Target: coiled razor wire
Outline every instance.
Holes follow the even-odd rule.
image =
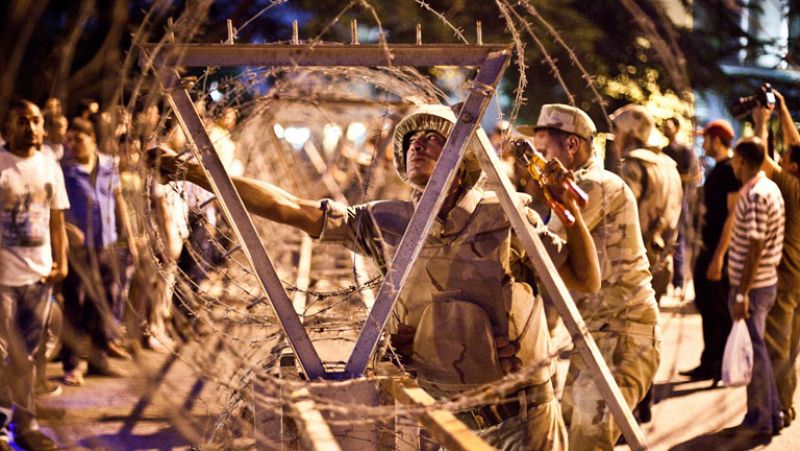
[[[185,364],[197,379],[213,389],[214,395],[203,396],[204,405],[213,420],[207,423],[181,422],[187,436],[202,438],[198,446],[230,446],[242,437],[251,437],[260,447],[279,448],[280,436],[265,432],[259,422],[266,416],[290,416],[291,393],[308,385],[304,381],[281,377],[280,358],[289,348],[252,272],[224,221],[203,224],[212,231],[211,248],[225,257],[212,263],[191,239],[184,242],[187,255],[201,264],[202,279],[199,283],[169,260],[166,240],[160,231],[151,186],[160,180],[145,166],[141,152],[153,144],[166,142],[177,129],[152,73],[136,69],[134,52],[129,52],[123,64],[124,81],[116,100],[135,119],[151,105],[161,106],[162,115],[139,137],[130,132],[117,145],[134,186],[126,186],[128,207],[134,212],[138,233],[154,276],[174,285],[175,315],[182,316],[185,344],[172,349],[172,358]],[[236,108],[241,119],[231,134],[244,174],[272,183],[304,198],[322,198],[332,196],[306,155],[272,133],[276,123],[287,126],[300,123],[310,128],[311,142],[317,146],[324,124],[362,123],[374,141],[368,161],[356,161],[358,153],[343,135],[331,153],[322,151],[329,175],[334,171],[357,188],[350,202],[371,201],[375,186],[401,186],[390,164],[387,171],[380,137],[390,123],[402,116],[406,108],[415,104],[445,102],[449,95],[431,79],[415,69],[393,67],[371,68],[271,68],[253,67],[220,79],[215,68],[208,68],[191,80],[190,93],[205,105],[204,119],[209,123],[230,107]],[[303,233],[265,220],[255,221],[288,293],[302,292],[309,299],[300,315],[315,338],[354,341],[367,313],[361,294],[378,286],[383,279],[375,265],[367,263],[368,282],[358,282],[350,253],[342,246],[314,244],[310,287],[304,290],[295,286],[297,254]],[[495,0],[499,16],[504,20],[509,42],[513,43],[518,77],[513,102],[504,117],[513,124],[524,104],[527,85],[525,49],[532,42],[544,56],[544,63],[572,105],[577,103],[543,41],[550,41],[567,52],[572,68],[579,71],[605,116],[606,104],[592,75],[587,72],[567,42],[528,1]],[[464,410],[497,400],[524,382],[542,365],[549,365],[550,359],[531,363],[498,382],[425,407],[403,406],[370,406],[310,395],[320,411],[333,414],[330,424],[361,422],[379,427],[394,418],[412,419],[429,409]],[[164,32],[155,28],[170,2],[160,1],[155,3],[133,38],[134,46],[151,41],[196,43],[211,1],[188,2],[183,14]],[[378,42],[389,53],[387,34],[373,5],[367,0],[352,0],[336,12],[316,36],[303,43],[312,48],[334,33],[343,17],[354,12],[364,13],[378,31]],[[410,0],[396,7],[414,8],[444,24],[458,42],[469,43],[461,29],[424,0]],[[660,54],[669,55],[673,79],[682,83],[687,79],[672,37],[656,40]],[[278,10],[285,1],[274,0],[240,27],[247,27],[257,16]],[[168,185],[183,202],[188,201],[183,183]],[[203,218],[204,209],[190,204],[188,213],[194,218]],[[141,322],[148,320],[132,301],[130,306]],[[647,20],[642,25],[650,35],[657,32]],[[399,363],[391,347],[386,354]],[[191,409],[178,412],[190,418]],[[623,2],[627,9],[634,8],[633,2]],[[343,386],[353,382],[326,382]]]

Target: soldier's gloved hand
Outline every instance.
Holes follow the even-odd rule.
[[[391,345],[398,354],[403,357],[408,358],[412,357],[413,347],[413,342],[415,334],[415,329],[409,326],[403,324],[399,324],[397,332],[390,334]]]
[[[518,344],[509,340],[507,336],[497,335],[495,337],[495,343],[500,364],[500,365],[505,375],[520,370],[522,366],[522,361],[516,355],[519,350]]]

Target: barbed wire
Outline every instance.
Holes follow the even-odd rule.
[[[313,382],[291,379],[282,374],[281,361],[290,348],[274,314],[268,304],[249,262],[241,259],[236,238],[223,219],[213,224],[202,218],[200,225],[209,229],[212,249],[225,257],[214,261],[198,243],[186,238],[183,248],[189,258],[199,263],[200,280],[170,259],[168,238],[160,230],[159,221],[163,221],[154,205],[160,201],[151,188],[159,180],[140,162],[131,172],[143,180],[141,191],[125,198],[136,217],[150,260],[148,270],[167,284],[173,315],[184,314],[192,327],[179,332],[186,335],[186,344],[174,348],[166,346],[170,356],[189,368],[193,377],[215,387],[217,392],[206,408],[216,417],[201,434],[212,445],[226,445],[249,429],[259,446],[278,449],[281,443],[261,431],[264,414],[293,419],[297,415],[286,407],[294,403],[291,394],[302,388],[325,386],[339,388],[356,382]],[[345,16],[357,8],[369,17],[378,31],[378,42],[386,53],[386,68],[248,68],[232,76],[216,79],[216,91],[223,96],[200,115],[209,124],[231,106],[246,113],[227,137],[237,144],[244,172],[311,198],[332,197],[304,155],[273,134],[274,126],[284,120],[279,109],[291,102],[302,105],[306,123],[338,124],[341,114],[326,97],[338,87],[370,86],[360,99],[373,102],[370,115],[361,111],[348,117],[360,116],[377,137],[364,177],[357,170],[362,167],[345,150],[350,144],[339,142],[330,156],[324,156],[327,171],[332,171],[339,159],[345,159],[344,176],[359,188],[361,202],[367,202],[385,151],[378,145],[385,121],[402,109],[389,101],[398,99],[412,104],[442,102],[449,96],[415,68],[393,67],[386,31],[374,6],[366,0],[353,0],[344,5],[315,36],[304,42],[307,46],[302,52],[312,52]],[[256,224],[286,292],[310,297],[299,314],[315,338],[335,338],[353,344],[368,311],[359,296],[383,283],[383,275],[370,275],[360,282],[350,251],[313,244],[312,255],[324,249],[325,260],[312,269],[308,288],[297,286],[296,262],[301,234],[284,226]],[[561,35],[540,15],[530,1],[495,0],[512,44],[518,79],[507,117],[513,124],[526,100],[527,79],[526,44],[532,41],[542,54],[546,66],[573,106],[577,102],[543,40],[546,36],[566,51],[606,116],[605,102],[592,77]],[[366,405],[345,402],[311,391],[311,398],[322,413],[336,414],[328,422],[373,425],[392,418],[412,420],[428,410],[462,411],[497,401],[528,382],[558,354],[554,352],[491,384],[471,389],[452,397],[439,399],[432,406]],[[134,52],[129,52],[123,64],[125,87],[133,80],[125,110],[134,115],[150,105],[160,105],[162,94],[149,66],[142,74],[133,70]],[[191,42],[199,33],[208,4],[189,5],[170,31],[158,40],[159,47],[174,42]],[[172,114],[161,114],[151,134],[142,139],[140,151],[174,131]],[[451,30],[459,42],[469,43],[461,29],[423,0],[413,0],[416,7]],[[141,45],[159,34],[152,22],[163,2],[155,4],[133,37],[134,45]],[[207,67],[189,90],[197,100],[211,98],[209,81],[217,69]],[[183,183],[172,183],[167,188],[186,206],[190,217],[204,218],[204,208],[189,204]],[[411,376],[395,349],[386,340],[379,346],[404,375]],[[239,27],[239,32],[284,0],[273,0]],[[147,323],[151,318],[129,299],[128,306],[139,322]],[[372,373],[369,380],[377,384],[389,378]],[[533,24],[541,25],[546,33],[538,35]],[[153,336],[157,331],[145,324],[145,331]],[[122,105],[124,88],[120,86],[118,101]],[[345,270],[335,274],[324,272],[331,269]],[[299,373],[292,364],[285,371]],[[182,150],[192,150],[191,139]],[[368,274],[379,273],[373,264]],[[324,362],[335,367],[343,362]]]

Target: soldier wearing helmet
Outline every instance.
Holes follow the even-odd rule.
[[[630,104],[617,110],[610,116],[613,126],[615,147],[623,158],[623,170],[621,176],[632,189],[638,204],[640,224],[653,278],[656,301],[665,293],[668,285],[672,278],[672,252],[677,236],[677,230],[681,210],[682,186],[676,163],[656,147],[648,145],[654,126],[654,120],[648,111],[642,106]]]
[[[596,125],[585,112],[569,105],[549,104],[543,106],[535,125],[520,127],[520,132],[533,137],[534,146],[549,160],[557,159],[574,172],[576,182],[590,197],[581,213],[591,232],[600,263],[602,284],[599,292],[590,294],[573,292],[575,302],[628,405],[632,408],[641,400],[653,380],[660,358],[656,327],[658,312],[652,288],[648,261],[639,225],[636,198],[631,190],[620,177],[602,167],[602,162],[595,156],[592,143],[596,132]],[[572,353],[562,404],[571,450],[612,449],[621,432],[596,386],[593,378],[579,354]],[[557,216],[552,216],[547,227],[563,238],[566,229]]]
[[[493,445],[505,449],[566,449],[566,435],[558,402],[552,393],[549,337],[540,302],[535,295],[533,276],[514,278],[515,273],[534,273],[495,195],[476,188],[481,172],[474,154],[479,148],[479,140],[471,139],[457,176],[436,218],[430,234],[400,294],[387,329],[398,352],[416,369],[420,385],[436,396],[452,395],[502,379],[504,375],[526,367],[530,376],[494,404],[458,413],[459,418]],[[342,243],[374,259],[384,273],[416,208],[415,201],[375,201],[350,207],[328,200],[303,200],[274,186],[247,178],[232,178],[248,210],[272,220],[299,228],[322,241]],[[421,107],[397,123],[394,134],[394,162],[401,178],[420,192],[425,188],[456,120],[451,109],[440,104]],[[531,209],[525,210],[532,226],[541,237],[566,284],[573,289],[591,292],[599,288],[599,268],[590,235],[573,200],[564,200],[578,220],[566,232],[566,242],[549,231]],[[556,180],[562,181],[567,172],[558,163],[547,167],[553,182],[548,188],[558,192]],[[187,179],[205,187],[209,186],[199,166],[190,164]],[[162,168],[168,172],[175,166],[173,155],[162,154]],[[529,271],[514,271],[521,266]],[[531,200],[523,195],[523,204]]]

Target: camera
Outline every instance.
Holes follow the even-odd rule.
[[[739,98],[732,103],[730,107],[731,114],[735,117],[738,118],[745,116],[755,107],[759,105],[764,106],[771,106],[775,104],[776,98],[772,87],[769,83],[765,83],[760,86],[758,91],[753,95]]]

